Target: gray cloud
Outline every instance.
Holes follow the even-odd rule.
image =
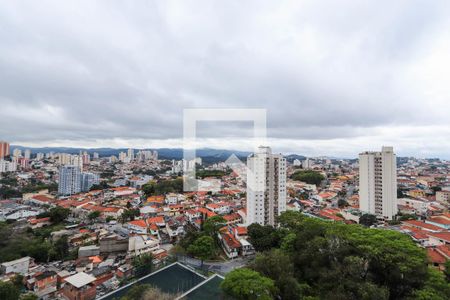
[[[0,9],[0,138],[23,144],[48,144],[69,143],[73,145],[103,145],[115,139],[125,143],[146,140],[158,141],[163,146],[182,137],[182,113],[184,108],[267,108],[270,137],[284,141],[282,149],[300,152],[318,147],[317,153],[326,154],[319,148],[326,147],[331,154],[351,155],[364,149],[372,141],[391,142],[405,153],[448,156],[449,148],[415,146],[408,142],[413,135],[421,144],[448,138],[449,118],[450,23],[448,1],[371,1],[312,1],[138,1],[126,4],[118,1],[41,1],[37,3],[16,1],[4,3]],[[249,127],[234,124],[227,129],[217,124],[202,129],[202,135],[209,137],[248,133]],[[387,138],[386,129],[398,134]],[[349,144],[345,149],[336,142]]]

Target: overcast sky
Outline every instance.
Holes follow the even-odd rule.
[[[321,155],[352,157],[365,150],[378,150],[383,145],[393,145],[398,155],[450,158],[450,1],[360,1],[317,1],[177,1],[11,1],[3,1],[0,7],[0,139],[27,146],[146,147],[181,147],[183,108],[266,108],[269,143],[276,151],[291,152],[312,156]],[[243,150],[248,146],[249,124],[223,123],[205,124],[199,128],[204,146]],[[247,137],[240,141],[237,136]]]

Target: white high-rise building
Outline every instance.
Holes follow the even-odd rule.
[[[0,159],[0,173],[9,172],[14,172],[17,170],[17,166],[16,162],[12,162]]]
[[[59,178],[58,193],[65,196],[70,195],[76,194],[81,192],[81,174],[79,166],[69,165],[66,166],[61,166],[59,170]]]
[[[286,159],[280,154],[272,154],[270,147],[266,147],[260,146],[257,153],[250,155],[247,160],[247,166],[249,170],[247,174],[247,224],[258,223],[262,225],[276,225],[276,217],[286,210]]]
[[[24,157],[27,159],[30,159],[31,157],[31,150],[30,149],[26,149],[24,153]]]
[[[134,150],[130,148],[129,150],[128,148],[128,157],[130,160],[131,162],[134,158]]]
[[[397,177],[396,156],[393,151],[393,147],[387,147],[383,146],[381,152],[364,152],[359,154],[359,203],[361,211],[376,215],[390,220],[396,215],[398,210],[397,205]]]

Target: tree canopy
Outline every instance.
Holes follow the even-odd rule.
[[[157,195],[162,195],[173,192],[177,193],[181,193],[183,190],[183,179],[181,178],[178,178],[174,179],[168,179],[156,181],[152,181],[142,186],[142,190],[146,196],[147,197]]]
[[[250,300],[254,299],[267,300],[273,299],[276,293],[276,288],[273,280],[263,276],[259,273],[250,269],[244,268],[236,269],[229,273],[221,284],[221,287],[225,293],[235,298],[235,299]]]
[[[197,239],[188,247],[187,251],[194,256],[197,257],[203,261],[208,259],[214,255],[215,249],[215,243],[213,238],[209,236],[202,236]]]
[[[309,184],[311,184],[320,185],[320,184],[325,178],[322,174],[316,171],[310,170],[298,170],[290,177],[294,180],[305,182]]]
[[[314,297],[318,299],[450,299],[449,284],[443,274],[427,268],[427,257],[425,251],[416,245],[409,236],[392,230],[373,229],[355,224],[351,225],[306,217],[299,212],[284,212],[278,219],[280,227],[274,228],[253,224],[248,227],[249,238],[259,253],[254,261],[248,267],[273,281],[277,291],[275,296],[284,299],[310,299]]]

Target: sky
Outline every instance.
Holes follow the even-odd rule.
[[[382,145],[394,146],[397,155],[405,156],[450,158],[450,2],[417,0],[377,1],[344,0],[266,1],[45,1],[3,1],[0,7],[0,140],[31,147],[44,146],[155,148],[183,146],[183,110],[213,108],[265,109],[267,116],[267,142],[275,151],[315,156],[357,157],[358,152],[381,149]],[[251,147],[252,122],[199,122],[198,127],[198,146],[243,150]]]

